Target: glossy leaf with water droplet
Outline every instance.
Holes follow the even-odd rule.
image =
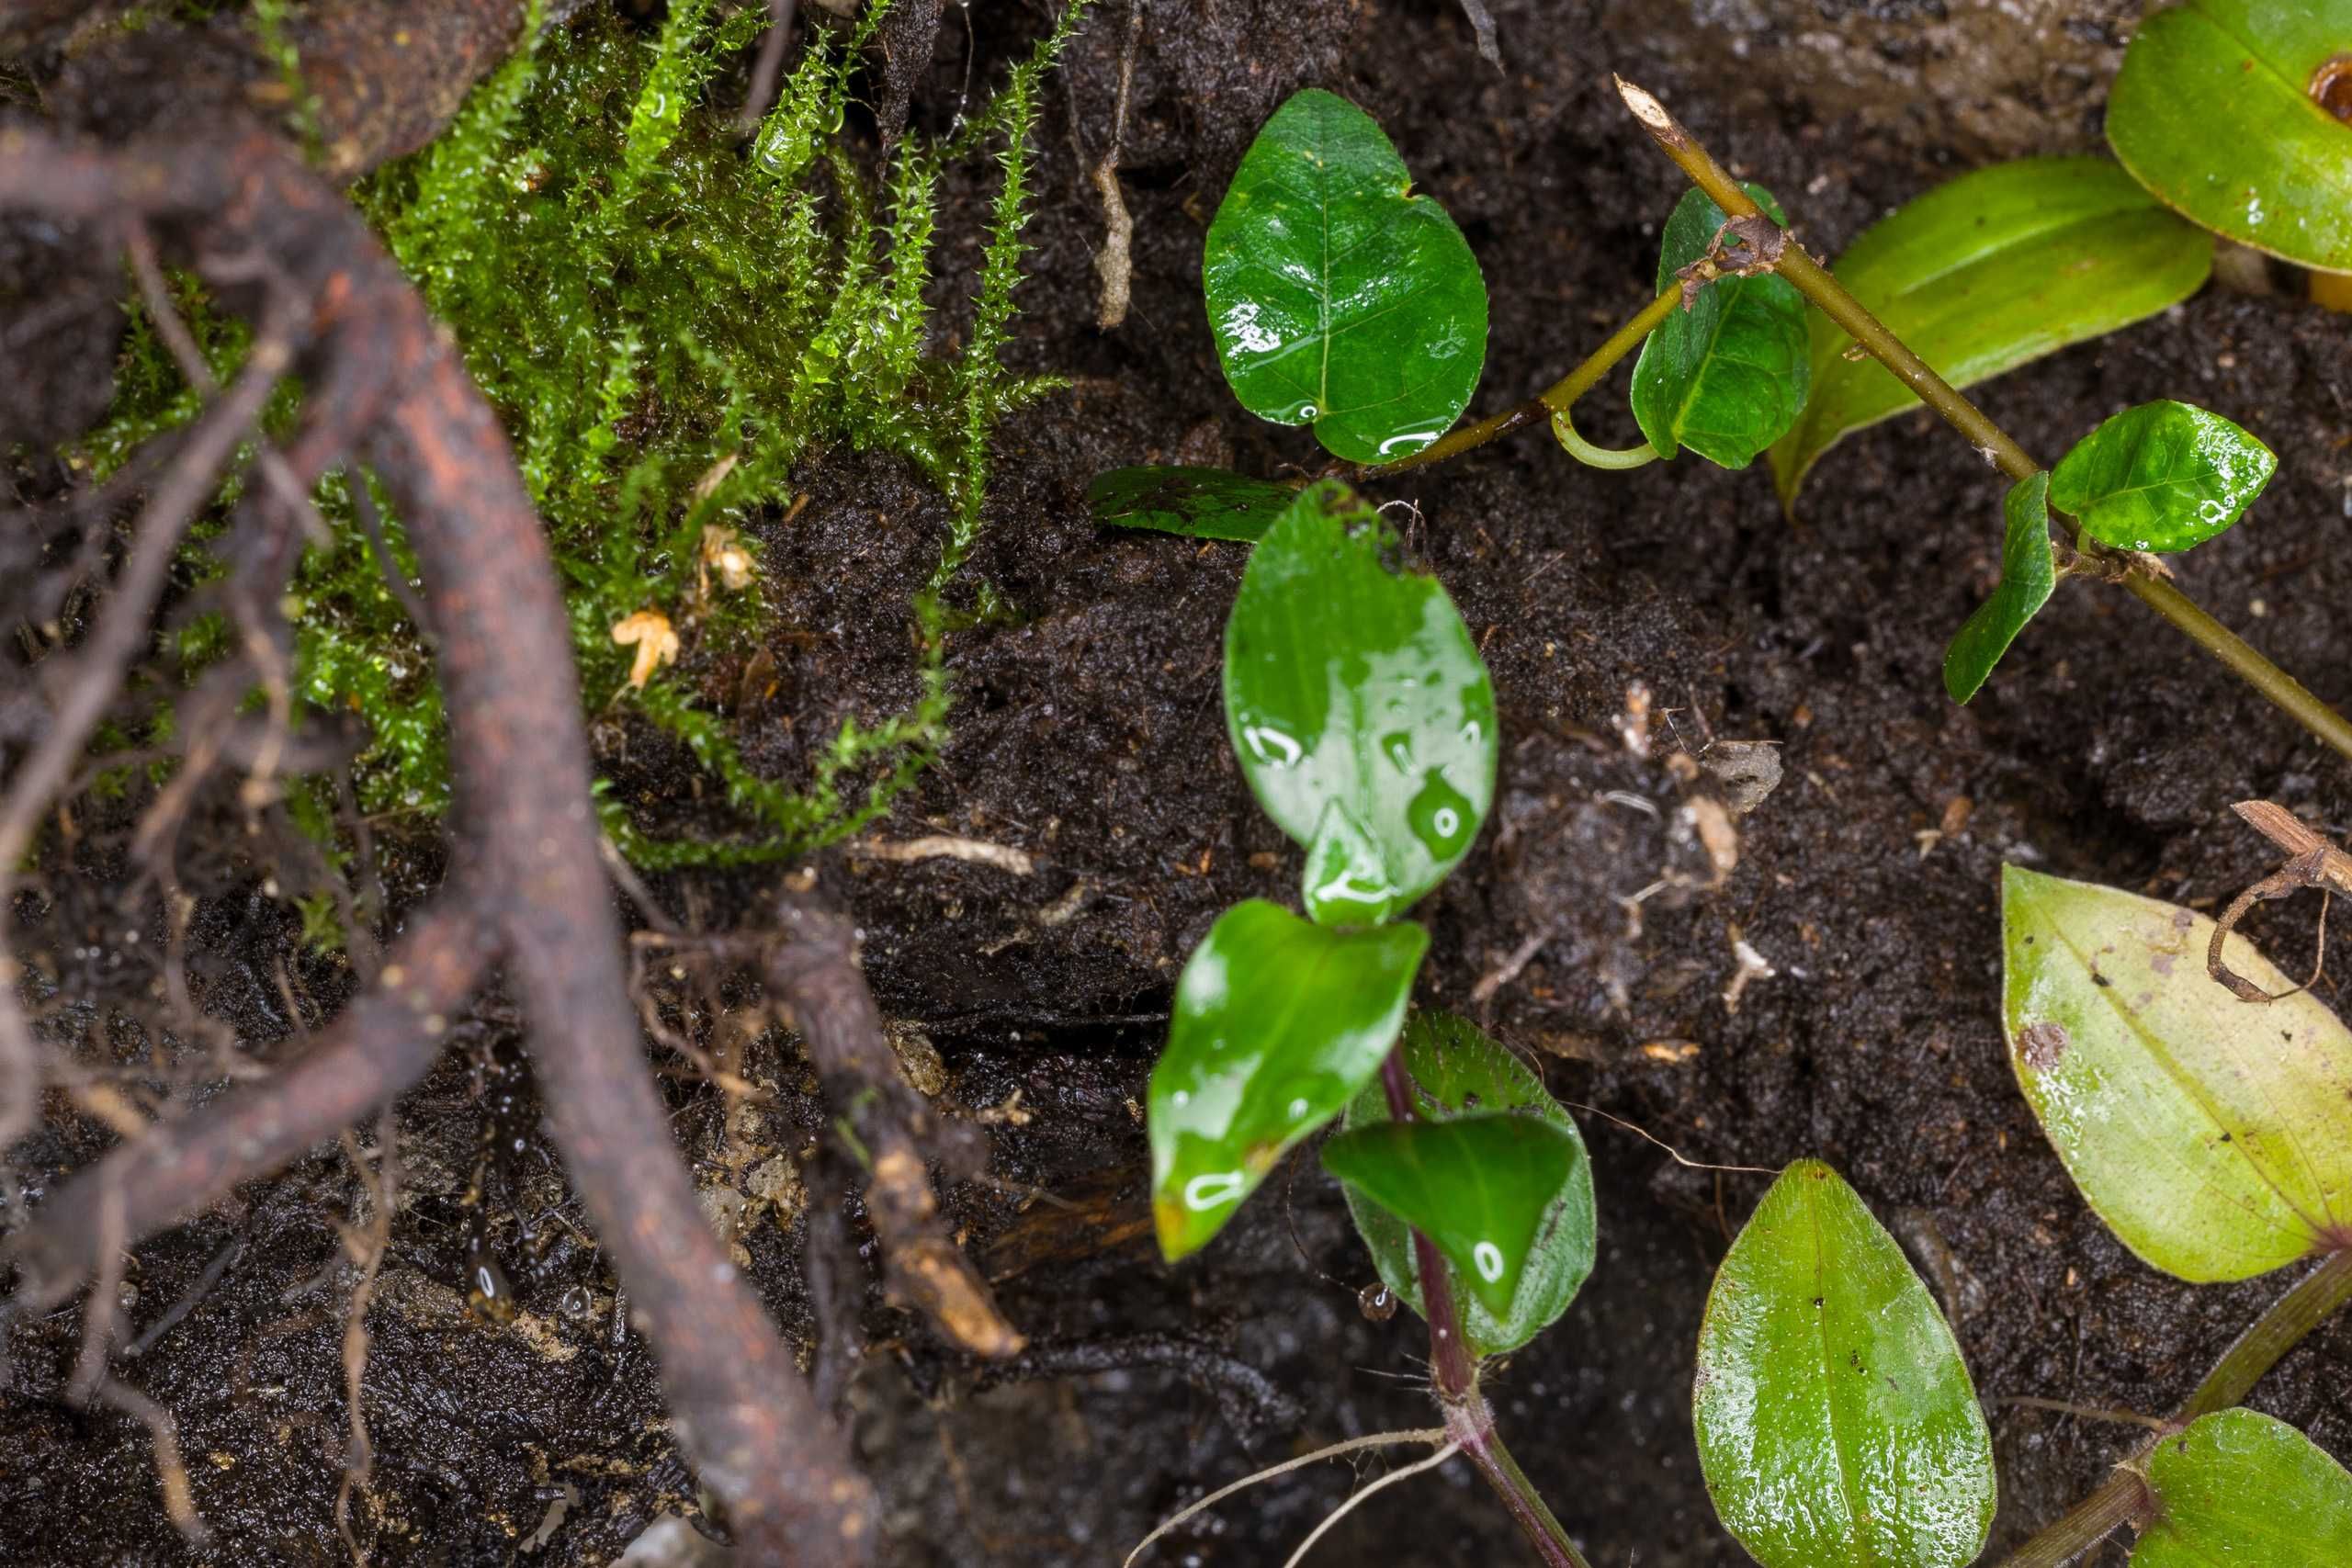
[[[1550,1204],[1582,1162],[1579,1144],[1540,1118],[1502,1113],[1441,1122],[1387,1122],[1344,1133],[1324,1145],[1323,1166],[1354,1190],[1428,1235],[1453,1266],[1457,1280],[1497,1318],[1509,1315]]]
[[[1430,1122],[1498,1113],[1538,1119],[1573,1145],[1573,1159],[1544,1204],[1522,1276],[1505,1310],[1493,1310],[1481,1293],[1457,1294],[1464,1335],[1475,1355],[1500,1355],[1521,1348],[1566,1312],[1594,1267],[1598,1223],[1589,1163],[1575,1122],[1524,1064],[1467,1021],[1442,1010],[1422,1010],[1407,1021],[1399,1047],[1414,1089],[1416,1115]],[[1385,1286],[1417,1313],[1423,1312],[1418,1259],[1406,1222],[1351,1186],[1345,1190],[1351,1213]],[[1383,1086],[1374,1081],[1347,1109],[1342,1137],[1389,1123],[1389,1110]]]
[[[2098,157],[2039,157],[1993,165],[1937,186],[1871,226],[1836,262],[1838,281],[1950,383],[1961,389],[2053,352],[2150,316],[2196,292],[2211,270],[2211,237],[2161,206],[2112,162]],[[1917,396],[1872,358],[1846,358],[1855,341],[1817,310],[1809,318],[1813,389],[1802,417],[1770,452],[1781,504],[1792,512],[1804,478],[1826,450],[1842,437],[1916,405]]]
[[[1111,470],[1097,476],[1088,486],[1089,507],[1098,524],[1149,529],[1189,536],[1255,543],[1297,495],[1295,488],[1212,468],[1166,466],[1143,466]]]
[[[1318,927],[1272,903],[1252,899],[1226,911],[1193,954],[1177,986],[1169,1040],[1151,1075],[1146,1117],[1152,1160],[1154,1216],[1162,1254],[1172,1262],[1209,1241],[1287,1150],[1338,1114],[1374,1075],[1396,1037],[1428,936],[1409,921],[1353,932]]]
[[[1346,460],[1374,464],[1405,457],[1435,441],[1465,409],[1483,368],[1487,332],[1487,298],[1476,258],[1456,225],[1433,198],[1411,193],[1408,168],[1371,115],[1334,94],[1311,88],[1291,96],[1267,122],[1244,156],[1206,236],[1202,275],[1210,323],[1228,384],[1250,411],[1280,424],[1311,424],[1327,450]]]
[[[2154,1267],[2195,1282],[2244,1280],[2352,1239],[2352,1032],[2315,997],[2305,991],[2263,1006],[2242,1002],[2205,972],[2213,922],[2195,911],[2113,888],[2048,876],[2010,864],[2003,871],[2004,1021],[2017,1081],[2088,1204],[2130,1248]],[[2222,955],[2230,968],[2276,995],[2295,985],[2233,932]]]
[[[1772,1186],[1725,1256],[1711,1291],[1698,1346],[1693,1418],[1703,1474],[1723,1524],[1765,1568],[1962,1568],[1983,1550],[1996,1507],[1996,1477],[1990,1438],[1957,1343],[1930,1294],[1896,1244],[1843,1179],[1825,1164],[1807,1160],[1791,1165]]]
[[[2352,1474],[2292,1426],[2246,1408],[2233,1408],[2203,1416],[2182,1432],[2163,1438],[2148,1458],[2143,1474],[2158,1511],[2131,1553],[2132,1568],[2342,1568],[2352,1562]]]
[[[1244,772],[1267,815],[1308,851],[1304,899],[1310,917],[1329,924],[1372,924],[1403,909],[1434,886],[1465,854],[1491,803],[1498,751],[1494,695],[1487,673],[1459,613],[1434,578],[1389,568],[1396,540],[1376,513],[1343,487],[1327,482],[1306,490],[1255,548],[1227,626],[1224,688],[1229,734]]]
[[[2049,503],[2075,517],[2093,538],[2116,548],[2166,553],[2185,550],[2229,528],[2260,493],[2276,470],[2277,458],[2266,446],[2234,423],[2194,405],[2162,399],[2116,413],[2068,451],[2050,475]]]
[[[2109,96],[2107,138],[2124,167],[2162,200],[2201,226],[2322,271],[2352,270],[2352,0],[2196,0],[2148,17],[2134,36]]]
[[[1980,690],[2016,637],[2052,597],[2056,581],[2047,503],[2051,476],[2039,471],[2010,489],[2005,500],[2005,535],[2001,577],[1996,591],[1970,617],[1948,647],[1942,672],[1948,693],[1955,702],[1965,704]]]
[[[1683,446],[1723,467],[1740,469],[1788,431],[1805,404],[1812,375],[1805,302],[1792,285],[1774,273],[1747,277],[1727,275],[1702,288],[1689,307],[1671,313],[1646,339],[1633,374],[1631,401],[1636,419],[1654,451],[1670,460]],[[1679,270],[1709,254],[1727,216],[1702,191],[1686,189],[1663,231],[1657,284],[1660,291],[1675,285]],[[1749,184],[1747,191],[1776,222],[1786,223],[1779,204],[1764,186]]]

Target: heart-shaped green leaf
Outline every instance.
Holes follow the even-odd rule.
[[[1287,1150],[1340,1111],[1374,1074],[1396,1037],[1427,935],[1409,921],[1360,931],[1338,931],[1310,924],[1274,904],[1252,899],[1226,911],[1191,957],[1177,987],[1170,1037],[1150,1078],[1147,1119],[1152,1156],[1154,1215],[1162,1253],[1171,1262],[1204,1246]]]
[[[1851,1188],[1826,1164],[1799,1160],[1778,1179],[1727,1253],[1712,1288],[1699,1343],[1693,1416],[1703,1473],[1722,1522],[1763,1568],[1961,1568],[1982,1550],[1995,1512],[1996,1479],[1990,1438],[1954,1337],[1922,1280]]]
[[[1631,382],[1633,411],[1653,450],[1670,460],[1683,446],[1723,467],[1741,469],[1790,429],[1804,405],[1812,375],[1804,300],[1792,285],[1776,275],[1726,276],[1699,290],[1690,306],[1670,315],[1645,341]],[[1687,189],[1664,227],[1657,285],[1660,292],[1674,284],[1680,270],[1709,254],[1727,216],[1702,191]],[[1778,222],[1786,222],[1778,203],[1763,186],[1749,184],[1748,194]]]
[[[2205,973],[2213,923],[2195,911],[2114,889],[2008,867],[2003,870],[2004,1016],[2016,1077],[2049,1138],[2093,1209],[2131,1249],[2154,1267],[2196,1283],[2251,1277],[2352,1240],[2352,1032],[2308,991],[2262,1006],[2243,1003]],[[2222,954],[2227,966],[2275,994],[2293,985],[2235,933]]]
[[[1575,1159],[1544,1204],[1522,1279],[1506,1311],[1490,1311],[1485,1293],[1474,1292],[1460,1302],[1464,1336],[1475,1355],[1500,1355],[1520,1348],[1565,1313],[1593,1268],[1598,1227],[1589,1162],[1573,1120],[1522,1063],[1467,1021],[1442,1010],[1417,1010],[1406,1026],[1399,1046],[1415,1089],[1415,1112],[1428,1123],[1497,1112],[1540,1119],[1574,1145]],[[1352,1216],[1385,1285],[1417,1313],[1423,1312],[1418,1260],[1407,1223],[1351,1185],[1346,1194]],[[1347,1108],[1342,1138],[1389,1123],[1389,1110],[1382,1085],[1374,1082]],[[1476,1272],[1475,1257],[1455,1267]]]
[[[1998,164],[1962,176],[1921,196],[1865,231],[1838,261],[1838,281],[1951,384],[1962,389],[2064,347],[2139,321],[2194,293],[2211,271],[2211,239],[2162,207],[2115,164],[2095,157],[2044,157]],[[1825,450],[1843,436],[1910,407],[1917,398],[1872,358],[1845,358],[1854,341],[1816,311],[1809,322],[1814,388],[1803,416],[1770,454],[1783,507],[1792,509],[1803,479]]]
[[[1312,424],[1325,448],[1346,460],[1371,463],[1400,458],[1437,440],[1466,407],[1482,370],[1487,333],[1487,298],[1476,259],[1454,222],[1433,199],[1411,194],[1408,171],[1375,121],[1356,106],[1329,92],[1310,88],[1289,98],[1264,125],[1241,162],[1207,234],[1202,269],[1209,319],[1228,382],[1241,403],[1261,417],[1283,424]]]
[[[2009,490],[2005,502],[2006,526],[2001,579],[1994,593],[1970,617],[1949,645],[1942,670],[1947,691],[1955,702],[1965,704],[1978,692],[2018,633],[2051,598],[2056,585],[2047,502],[2052,476],[2039,471]]]
[[[1432,888],[1466,852],[1490,806],[1498,749],[1491,682],[1459,614],[1434,578],[1390,570],[1384,559],[1396,543],[1377,514],[1341,486],[1325,482],[1304,491],[1254,549],[1227,626],[1224,690],[1229,733],[1247,778],[1270,818],[1308,850],[1305,896],[1308,915],[1327,924],[1368,924],[1388,918]]]
[[[1387,1122],[1344,1133],[1324,1145],[1323,1166],[1356,1191],[1430,1236],[1470,1292],[1494,1318],[1509,1317],[1549,1210],[1570,1178],[1583,1167],[1581,1142],[1538,1117],[1503,1113],[1442,1122]]]
[[[2340,1568],[2352,1562],[2352,1475],[2295,1427],[2249,1409],[2234,1408],[2210,1414],[2156,1445],[2143,1473],[2159,1512],[2131,1553],[2132,1568]]]
[[[1166,466],[1143,466],[1111,470],[1097,476],[1088,486],[1088,506],[1099,524],[1150,529],[1191,536],[1255,543],[1296,497],[1296,489],[1218,469]]]
[[[2049,478],[2049,502],[2078,519],[2091,536],[2116,548],[2163,553],[2185,550],[2223,531],[2235,523],[2274,475],[2278,459],[2265,445],[2233,423],[2201,408],[2168,400],[2131,408],[2109,418],[2066,453]]]
[[[2133,38],[2109,96],[2106,123],[2109,141],[2125,167],[2161,199],[2199,224],[2244,243],[2322,270],[2352,271],[2352,6],[2345,0],[2195,0],[2147,17]]]

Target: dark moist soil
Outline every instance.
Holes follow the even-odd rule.
[[[1112,1563],[1166,1512],[1249,1470],[1337,1438],[1429,1423],[1417,1320],[1367,1321],[1355,1295],[1374,1277],[1329,1180],[1297,1156],[1199,1259],[1170,1270],[1150,1251],[1138,1105],[1176,969],[1225,905],[1294,895],[1298,855],[1253,807],[1224,742],[1216,660],[1241,548],[1097,530],[1081,502],[1093,472],[1132,461],[1229,462],[1268,475],[1317,463],[1311,439],[1252,421],[1225,392],[1198,300],[1204,223],[1250,132],[1288,91],[1317,83],[1374,106],[1417,174],[1469,234],[1494,297],[1484,412],[1544,386],[1647,298],[1657,225],[1677,189],[1612,100],[1610,68],[1657,90],[1740,172],[1779,190],[1810,246],[1833,254],[1873,218],[1984,154],[2088,146],[2123,6],[1784,5],[1709,0],[1670,38],[1647,6],[1494,2],[1509,73],[1483,66],[1452,4],[1158,0],[1138,63],[1124,162],[1136,226],[1134,316],[1113,334],[1091,325],[1100,216],[1070,144],[1100,153],[1116,84],[1117,6],[1089,28],[1044,126],[1039,217],[1014,357],[1074,383],[1004,429],[986,537],[971,565],[1018,613],[958,637],[954,743],[877,836],[950,831],[1031,851],[1036,873],[831,856],[824,875],[865,926],[868,971],[922,1085],[989,1128],[1003,1186],[958,1191],[971,1242],[1035,1349],[987,1381],[877,1300],[854,1404],[860,1447],[886,1495],[891,1564]],[[1725,474],[1690,458],[1622,476],[1583,470],[1532,436],[1380,491],[1416,504],[1408,546],[1453,592],[1491,664],[1507,738],[1498,806],[1479,846],[1420,914],[1435,934],[1419,999],[1470,1010],[1542,1063],[1555,1092],[1638,1123],[1695,1161],[1771,1168],[1803,1155],[1834,1161],[1905,1242],[1947,1306],[1981,1392],[2163,1412],[2281,1285],[2188,1288],[2138,1264],[2082,1205],[2013,1087],[1997,1023],[1997,868],[2012,861],[2204,905],[2261,874],[2267,850],[2225,808],[2257,795],[2346,824],[2339,767],[2118,592],[2069,587],[1968,709],[1941,695],[1942,644],[1997,573],[1999,479],[1967,446],[1915,414],[1847,442],[1815,471],[1799,522],[1781,518],[1765,470]],[[501,1330],[465,1311],[463,1192],[485,1121],[471,1061],[511,1057],[513,1025],[492,1012],[400,1113],[406,1197],[379,1286],[367,1387],[385,1562],[605,1562],[658,1513],[693,1507],[639,1340],[626,1333],[533,1123],[493,1226],[524,1314]],[[173,1412],[216,1553],[183,1550],[158,1508],[143,1432],[56,1399],[74,1320],[18,1325],[0,1431],[0,1560],[17,1563],[332,1562],[343,1436],[340,1218],[357,1201],[348,1164],[331,1150],[138,1252],[131,1324],[151,1325],[225,1256],[218,1281],[126,1374]],[[1742,1562],[1706,1501],[1687,1420],[1691,1348],[1713,1268],[1768,1178],[1687,1168],[1610,1122],[1587,1118],[1603,1216],[1600,1267],[1565,1320],[1492,1377],[1506,1434],[1594,1562],[1681,1568]],[[2178,393],[2247,424],[2282,454],[2281,471],[2250,520],[2182,564],[2185,585],[2332,701],[2352,699],[2336,607],[2352,599],[2352,358],[2345,320],[2280,300],[2215,294],[1984,389],[1992,412],[2045,457],[2126,403]],[[944,526],[939,502],[891,466],[842,456],[811,468],[808,511],[765,533],[772,591],[789,612],[778,694],[743,728],[780,763],[845,714],[884,715],[906,700],[905,595]],[[680,1085],[678,1129],[788,1335],[811,1335],[782,1167],[823,1124],[796,1052],[763,1035],[743,1064],[779,1100],[729,1125],[717,1094]],[[1500,1511],[1458,1464],[1368,1504],[1320,1548],[1327,1560],[1436,1564],[1523,1556]],[[2130,1430],[1996,1404],[2004,1545],[2064,1508],[2128,1446]],[[1290,1475],[1197,1521],[1159,1561],[1235,1565],[1278,1562],[1351,1483],[1336,1463]],[[1683,812],[1708,738],[1778,742],[1785,781],[1739,828],[1738,863],[1718,886]],[[2351,1330],[2337,1324],[2294,1351],[2253,1401],[2352,1457]],[[288,1034],[266,976],[288,933],[258,915],[213,933],[214,1005],[253,1040]],[[762,878],[670,881],[670,904],[707,925],[758,920]],[[103,1145],[85,1125],[35,1147],[28,1197]],[[953,13],[918,119],[953,108],[965,48]],[[1034,17],[977,9],[981,69],[1021,48]],[[1596,440],[1634,438],[1620,392],[1579,415]],[[988,186],[961,185],[943,231],[971,235]],[[1727,998],[1743,940],[1775,969]],[[2309,940],[2307,917],[2260,917],[2283,952]]]

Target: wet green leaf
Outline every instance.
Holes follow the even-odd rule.
[[[2111,162],[2097,157],[2044,157],[1993,165],[1936,187],[1871,227],[1839,257],[1835,273],[1847,288],[1955,387],[1965,388],[2064,347],[2139,321],[2194,293],[2211,271],[2210,237],[2165,209]],[[1792,511],[1799,486],[1821,454],[1841,437],[1915,405],[1917,397],[1874,360],[1844,358],[1853,340],[1816,311],[1809,321],[1814,387],[1804,414],[1770,454],[1782,503]]]
[[[1550,1196],[1537,1228],[1528,1267],[1506,1311],[1492,1311],[1483,1294],[1470,1293],[1459,1302],[1465,1339],[1476,1355],[1500,1355],[1520,1348],[1565,1313],[1593,1268],[1598,1224],[1589,1167],[1577,1125],[1531,1070],[1470,1022],[1448,1012],[1423,1010],[1407,1022],[1401,1043],[1405,1064],[1415,1085],[1416,1114],[1430,1122],[1502,1112],[1540,1119],[1574,1144],[1575,1159]],[[1351,1214],[1385,1285],[1417,1313],[1423,1311],[1417,1258],[1406,1222],[1350,1186],[1346,1193]],[[1347,1107],[1344,1136],[1389,1123],[1389,1111],[1383,1086],[1374,1081]]]
[[[1769,274],[1749,277],[1726,276],[1701,289],[1690,307],[1672,313],[1645,341],[1632,378],[1632,408],[1649,444],[1662,457],[1672,458],[1683,446],[1726,468],[1742,468],[1789,430],[1804,407],[1812,377],[1804,299],[1786,279]],[[1686,191],[1664,227],[1657,284],[1660,292],[1675,284],[1679,270],[1709,253],[1726,216],[1704,193],[1693,188]],[[1782,210],[1768,190],[1751,183],[1747,193],[1778,222],[1786,223]]]
[[[1231,741],[1260,803],[1275,822],[1308,850],[1304,897],[1310,916],[1328,924],[1371,924],[1406,908],[1441,881],[1467,851],[1490,806],[1498,753],[1495,700],[1487,673],[1456,609],[1434,578],[1390,570],[1385,558],[1396,544],[1379,516],[1343,487],[1325,482],[1304,491],[1254,550],[1226,629],[1225,702]]]
[[[2116,413],[2066,453],[2049,478],[2049,503],[2077,518],[2092,537],[2117,548],[2164,553],[2184,550],[2217,535],[2235,523],[2276,472],[2277,458],[2265,445],[2228,419],[2192,405],[2160,400]]]
[[[1295,488],[1212,468],[1164,466],[1143,466],[1111,470],[1097,476],[1088,486],[1089,508],[1099,524],[1155,530],[1197,537],[1255,543],[1298,494]]]
[[[2131,1553],[2133,1568],[2340,1568],[2352,1562],[2352,1475],[2295,1427],[2249,1409],[2234,1408],[2207,1415],[2157,1445],[2146,1464],[2145,1478],[2160,1511]]]
[[[1396,1036],[1427,935],[1407,921],[1360,931],[1339,931],[1313,925],[1272,903],[1252,899],[1226,911],[1191,957],[1177,987],[1170,1037],[1150,1077],[1147,1119],[1152,1156],[1154,1215],[1162,1253],[1171,1262],[1204,1246],[1287,1150],[1339,1113],[1374,1074]]]
[[[2010,489],[2005,502],[2006,526],[2001,579],[1993,595],[1975,610],[1948,647],[1942,671],[1947,691],[1955,702],[1965,704],[1978,692],[2020,630],[2052,597],[2056,581],[2046,500],[2052,479],[2048,472],[2038,472]]]
[[[1243,159],[1208,231],[1202,266],[1209,319],[1228,382],[1241,403],[1261,417],[1283,424],[1311,424],[1327,450],[1347,460],[1370,463],[1396,459],[1431,443],[1458,418],[1477,386],[1488,334],[1487,295],[1476,259],[1454,222],[1432,198],[1411,194],[1408,171],[1374,119],[1343,97],[1311,88],[1293,96],[1269,118]]]
[[[1778,1179],[1727,1253],[1712,1288],[1699,1344],[1693,1413],[1702,1470],[1721,1519],[1763,1568],[1960,1568],[1982,1550],[1995,1512],[1996,1481],[1990,1438],[1956,1341],[1928,1291],[1896,1245],[1847,1183],[1826,1164],[1799,1160]]]
[[[2344,1243],[2352,1209],[2352,1033],[2308,991],[2264,1006],[2243,1003],[2205,973],[2213,922],[2191,910],[2114,889],[2048,876],[2012,865],[2003,868],[2004,1020],[2016,1077],[2047,1134],[2091,1206],[2127,1246],[2153,1266],[2194,1282],[2246,1279]],[[2223,952],[2229,967],[2275,994],[2294,985],[2234,933]]]
[[[2109,141],[2125,167],[2162,200],[2199,224],[2246,243],[2325,271],[2352,271],[2352,0],[2196,0],[2147,17],[2132,41],[2110,94],[2106,124]]]
[[[1347,1132],[1325,1144],[1324,1167],[1356,1191],[1429,1235],[1471,1293],[1497,1318],[1509,1316],[1551,1205],[1574,1174],[1583,1168],[1581,1143],[1538,1117],[1500,1113],[1442,1122],[1388,1122]]]

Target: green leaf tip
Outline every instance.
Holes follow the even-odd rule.
[[[1951,700],[1964,705],[1977,694],[2018,635],[2052,596],[2056,580],[2047,502],[2052,480],[2049,472],[2037,472],[2011,488],[2006,496],[2002,575],[1994,593],[1973,613],[1948,647],[1943,666],[1944,684]]]
[[[1530,1341],[1565,1312],[1593,1269],[1597,1246],[1597,1221],[1590,1165],[1575,1122],[1524,1064],[1468,1021],[1439,1010],[1421,1010],[1408,1019],[1397,1046],[1411,1084],[1417,1125],[1498,1119],[1541,1122],[1564,1142],[1570,1157],[1546,1194],[1523,1269],[1508,1298],[1500,1293],[1501,1280],[1466,1292],[1457,1301],[1464,1339],[1475,1355],[1506,1354]],[[1350,1209],[1385,1286],[1417,1313],[1424,1313],[1419,1262],[1406,1218],[1333,1167],[1341,1177]],[[1384,1086],[1376,1081],[1359,1093],[1345,1113],[1344,1130],[1327,1149],[1363,1132],[1392,1125]],[[1479,1276],[1476,1235],[1454,1236],[1455,1251],[1432,1225],[1428,1231],[1457,1270],[1472,1280]],[[1484,1212],[1479,1201],[1448,1199],[1443,1206],[1470,1216]],[[1514,1254],[1497,1243],[1507,1262]]]
[[[2091,537],[2114,548],[2165,553],[2188,549],[2233,525],[2277,470],[2277,457],[2264,444],[2230,420],[2194,405],[2162,399],[2116,413],[2068,451],[2050,475],[2049,503],[2078,519]]]
[[[1747,277],[1726,275],[1699,289],[1648,336],[1634,370],[1631,405],[1644,434],[1659,457],[1671,459],[1683,446],[1724,468],[1742,468],[1787,433],[1804,408],[1813,380],[1804,299],[1784,277],[1765,274]],[[1673,286],[1683,270],[1708,254],[1722,231],[1727,216],[1703,192],[1687,189],[1664,227],[1657,280],[1658,291]],[[1778,201],[1762,186],[1749,184],[1746,188],[1776,223],[1786,223]]]
[[[1254,549],[1227,626],[1223,682],[1228,731],[1235,752],[1261,807],[1307,852],[1304,896],[1309,916],[1329,925],[1368,925],[1396,915],[1437,885],[1467,852],[1491,806],[1498,748],[1493,685],[1460,615],[1434,578],[1389,569],[1395,537],[1375,512],[1342,486],[1326,481],[1303,491]]]
[[[1850,1186],[1826,1164],[1801,1159],[1777,1179],[1725,1256],[1711,1291],[1698,1348],[1692,1413],[1703,1474],[1722,1522],[1763,1568],[1962,1568],[1981,1551],[1993,1520],[1996,1486],[1990,1437],[1955,1339],[1922,1280]]]
[[[1294,95],[1270,118],[1242,159],[1206,236],[1202,274],[1209,320],[1227,381],[1245,408],[1278,424],[1310,424],[1328,451],[1350,462],[1376,463],[1400,458],[1434,442],[1465,409],[1484,367],[1488,302],[1477,263],[1457,226],[1433,198],[1410,193],[1410,174],[1374,119],[1348,100],[1317,88]]]
[[[1193,954],[1177,987],[1169,1041],[1151,1074],[1147,1108],[1155,1225],[1164,1258],[1175,1262],[1206,1244],[1288,1150],[1339,1113],[1375,1075],[1401,1027],[1411,983],[1428,942],[1425,931],[1408,921],[1350,932],[1317,926],[1272,903],[1252,899],[1226,911]]]
[[[2352,1032],[2307,989],[2258,1007],[2241,1002],[2205,972],[2215,923],[2188,908],[2010,865],[2002,873],[2003,1020],[2014,1073],[2025,1098],[2088,1204],[2129,1248],[2154,1268],[2198,1283],[2249,1279],[2352,1240]],[[2222,954],[2228,967],[2275,994],[2295,985],[2233,931]]]
[[[2233,1408],[2209,1414],[2158,1442],[2145,1463],[2144,1479],[2157,1510],[2132,1550],[2132,1568],[2209,1568],[2237,1563],[2257,1568],[2339,1568],[2352,1561],[2352,1474],[2292,1426],[2250,1409]]]
[[[1154,530],[1188,536],[1255,543],[1297,496],[1295,488],[1213,468],[1170,466],[1138,466],[1106,471],[1095,477],[1088,486],[1088,507],[1098,524]]]

